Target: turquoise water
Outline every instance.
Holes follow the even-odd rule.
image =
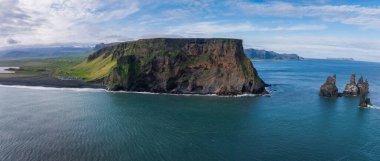
[[[274,85],[270,88],[273,94],[269,97],[241,97],[181,96],[106,92],[101,90],[36,88],[0,86],[0,160],[87,160],[91,161],[102,160],[173,160],[292,160],[380,160],[380,109],[376,106],[380,104],[380,74],[380,64],[374,63],[346,61],[325,61],[309,60],[297,62],[255,62],[255,66],[264,80]],[[369,109],[358,109],[358,98],[349,97],[335,99],[319,98],[318,93],[319,87],[329,74],[337,74],[338,86],[341,91],[348,81],[352,71],[367,77],[370,82],[370,97],[375,106]]]

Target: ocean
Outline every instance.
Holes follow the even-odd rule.
[[[272,86],[268,88],[271,92],[271,96],[243,96],[237,97],[189,96],[116,92],[109,92],[97,89],[63,89],[39,87],[11,86],[0,85],[0,160],[18,161],[39,160],[66,161],[71,160],[106,161],[121,160],[146,161],[161,160],[172,161],[203,160],[207,161],[216,160],[322,160],[380,160],[380,64],[367,62],[326,60],[303,60],[305,61],[254,62],[255,67],[264,81]],[[370,86],[369,96],[374,106],[367,109],[360,109],[358,105],[359,101],[357,97],[323,98],[319,97],[319,88],[325,81],[328,75],[337,74],[337,86],[341,92],[354,71],[359,79],[360,74],[369,80]]]

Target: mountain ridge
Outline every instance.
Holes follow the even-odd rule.
[[[254,60],[300,60],[304,59],[296,54],[285,54],[287,53],[281,54],[273,51],[261,50],[250,48],[244,50],[245,54],[250,58]]]

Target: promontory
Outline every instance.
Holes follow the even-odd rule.
[[[101,82],[110,90],[118,90],[161,93],[184,94],[208,94],[227,95],[250,94],[266,94],[265,83],[259,76],[251,61],[246,56],[243,49],[242,40],[236,39],[210,38],[156,38],[152,39],[144,39],[120,43],[116,43],[112,45],[106,45],[90,55],[86,61],[68,70],[65,75],[72,77],[79,78],[92,82]]]

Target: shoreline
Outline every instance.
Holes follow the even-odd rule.
[[[95,83],[91,83],[85,82],[81,80],[62,80],[54,78],[46,77],[12,77],[10,78],[0,78],[0,84],[2,85],[6,85],[13,86],[11,85],[26,86],[43,87],[64,88],[85,88],[102,89],[106,89],[103,84]]]
[[[208,94],[186,93],[182,94],[168,93],[142,92],[144,91],[113,91],[107,90],[105,86],[101,84],[85,82],[81,80],[62,80],[54,78],[38,77],[14,77],[12,78],[0,78],[0,86],[7,87],[25,88],[34,89],[38,89],[40,90],[44,88],[46,89],[69,90],[79,90],[88,91],[92,90],[97,91],[101,91],[113,93],[134,93],[139,94],[158,95],[181,96],[197,96],[218,97],[245,97],[270,96],[270,94],[248,94],[230,95],[226,96],[224,95]]]

